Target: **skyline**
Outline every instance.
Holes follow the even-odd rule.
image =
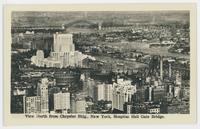
[[[12,39],[12,79],[11,99],[12,99],[11,113],[43,113],[42,109],[45,109],[46,113],[58,113],[71,114],[75,113],[98,114],[104,113],[109,114],[180,114],[190,114],[190,98],[189,94],[190,86],[190,60],[186,57],[190,57],[190,33],[189,18],[189,12],[173,11],[153,11],[149,12],[143,11],[138,12],[110,11],[92,12],[80,11],[78,12],[20,12],[13,14]],[[40,86],[35,82],[39,82],[45,78],[49,80],[43,96],[37,93]],[[62,95],[66,98],[63,101],[69,100],[69,103],[62,107]],[[56,99],[53,97],[60,92],[61,96]],[[29,105],[30,99],[34,101]],[[42,105],[50,105],[44,108]],[[69,95],[65,96],[64,93],[69,93]],[[37,107],[37,102],[41,106]],[[40,95],[40,99],[36,98]]]
[[[56,12],[32,12],[34,11],[28,12],[12,12],[12,22],[11,22],[13,26],[24,26],[24,25],[28,26],[39,25],[37,24],[44,25],[60,25],[68,23],[72,21],[82,19],[86,19],[92,21],[110,21],[118,23],[130,22],[133,23],[150,23],[154,22],[154,24],[169,23],[179,22],[184,24],[189,22],[189,11],[175,11],[169,10],[171,11],[80,11],[62,12],[64,11]]]

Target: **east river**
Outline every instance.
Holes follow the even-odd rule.
[[[129,42],[128,42],[118,42],[114,43],[106,43],[106,45],[121,49],[122,51],[126,52],[130,51],[135,50],[138,52],[141,52],[145,54],[154,55],[160,55],[166,57],[173,57],[180,58],[189,59],[189,55],[182,54],[178,53],[172,53],[168,52],[168,48],[166,47],[152,47],[150,48],[148,43]],[[108,69],[108,67],[112,68],[113,69],[122,69],[136,69],[144,67],[147,67],[148,65],[144,63],[133,61],[122,59],[117,58],[113,58],[109,56],[103,55],[97,55],[99,56],[95,56],[95,57],[97,60],[105,62],[107,66],[105,66],[106,68],[104,69]],[[117,64],[122,64],[121,66]]]

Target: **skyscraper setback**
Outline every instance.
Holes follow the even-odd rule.
[[[81,119],[95,118],[100,115],[98,118],[109,118],[110,114],[124,114],[123,116],[119,115],[114,115],[110,118],[124,118],[125,114],[131,114],[129,118],[141,118],[140,115],[151,114],[168,114],[172,113],[179,114],[188,114],[192,111],[190,107],[191,101],[195,97],[189,92],[193,89],[190,86],[193,73],[190,68],[193,64],[189,57],[193,55],[189,44],[190,40],[190,24],[173,23],[170,15],[183,14],[179,11],[175,12],[167,11],[143,11],[136,12],[128,11],[116,11],[62,12],[58,11],[56,12],[27,12],[17,12],[18,18],[12,18],[13,22],[21,21],[15,26],[11,26],[12,31],[11,58],[11,64],[7,64],[11,67],[11,78],[11,91],[9,91],[11,100],[10,113],[25,113],[26,116],[36,114],[36,117],[59,118],[64,118],[71,119],[71,116]],[[25,22],[21,18],[28,22],[41,21],[45,23],[45,27],[38,22],[37,26],[25,26]],[[187,15],[188,21],[190,18],[190,13],[188,10]],[[150,16],[150,22],[145,20],[148,15]],[[55,16],[56,21],[55,23],[50,19]],[[35,18],[39,19],[37,20],[29,20]],[[38,13],[39,17],[35,17]],[[43,20],[38,20],[45,17]],[[51,22],[49,24],[44,22]]]
[[[75,51],[75,48],[73,42],[73,35],[71,34],[61,34],[57,33],[53,36],[54,38],[53,49],[51,52],[49,57],[45,58],[44,57],[44,53],[42,50],[38,50],[36,54],[36,56],[32,56],[31,60],[34,65],[41,67],[50,67],[65,68],[69,66],[75,67],[82,67],[82,60],[88,57],[89,58],[93,60],[95,60],[95,58],[87,55],[85,55],[78,51]]]
[[[49,111],[49,96],[48,89],[49,83],[48,78],[42,78],[38,84],[37,87],[37,96],[29,96],[25,97],[24,95],[24,112],[27,113],[48,113]]]
[[[37,96],[40,96],[41,100],[41,113],[48,113],[49,112],[49,108],[48,104],[49,106],[48,99],[49,99],[48,96],[48,87],[49,83],[47,78],[43,78],[41,81],[41,82],[38,83],[38,87]]]
[[[54,47],[53,51],[54,50],[53,52],[74,52],[75,50],[75,48],[73,42],[73,35],[71,34],[59,34],[57,33],[53,35],[54,39]]]

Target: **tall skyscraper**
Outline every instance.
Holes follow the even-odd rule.
[[[82,60],[86,58],[91,58],[89,59],[95,60],[95,58],[87,55],[85,55],[78,51],[75,51],[75,47],[73,43],[73,35],[71,34],[61,34],[57,33],[53,35],[55,36],[54,37],[53,49],[51,52],[49,57],[41,59],[42,55],[44,55],[43,51],[39,50],[37,51],[36,56],[32,56],[31,59],[32,63],[40,67],[51,67],[64,68],[70,66],[77,67],[82,67]]]
[[[130,102],[128,101],[132,100],[132,96],[136,93],[136,86],[131,84],[131,81],[127,80],[126,81],[122,79],[118,79],[116,84],[115,82],[113,85],[113,95],[112,108],[115,109],[113,108],[120,110],[122,110],[123,112],[124,108],[124,103],[126,102]]]
[[[99,86],[98,84],[98,101],[103,100],[105,100],[104,91],[104,84],[100,84]]]
[[[98,100],[100,101],[101,100],[112,101],[112,97],[113,99],[112,95],[113,91],[112,88],[112,84],[102,84],[98,85]]]
[[[71,113],[76,113],[76,96],[73,94],[71,94],[71,100],[70,98],[71,105],[70,103],[71,109]]]
[[[123,111],[124,109],[125,98],[124,100],[125,97],[123,93],[117,90],[114,90],[113,93],[113,98],[112,107],[113,109],[117,109]]]
[[[160,56],[160,77],[162,81],[163,79],[163,58],[164,57]]]
[[[37,92],[37,96],[40,96],[41,100],[41,113],[48,113],[49,112],[49,108],[48,103],[49,105],[48,100],[48,88],[49,82],[47,78],[43,78],[42,77],[41,82],[38,83]]]
[[[176,61],[173,59],[168,59],[168,63],[169,67],[168,73],[170,75],[168,75],[170,79],[172,76],[172,63]]]
[[[152,101],[152,87],[150,86],[147,88],[148,92],[148,101]]]
[[[105,97],[107,101],[112,101],[113,100],[112,96],[113,90],[112,84],[106,84],[105,89]]]
[[[30,96],[32,97],[27,97],[23,98],[26,100],[24,101],[25,105],[24,103],[25,108],[23,109],[25,109],[25,113],[31,114],[32,113],[40,113],[41,111],[41,104],[40,97],[38,96]]]
[[[55,93],[54,96],[54,110],[55,112],[60,111],[63,113],[68,113],[68,111],[70,108],[70,93],[66,93],[58,92],[60,93]]]
[[[54,52],[74,52],[75,50],[75,48],[73,42],[73,35],[71,34],[60,34],[56,33],[55,35],[54,33]]]
[[[89,78],[87,80],[87,92],[88,96],[92,97],[94,100],[94,95],[95,85],[95,81],[93,79]]]

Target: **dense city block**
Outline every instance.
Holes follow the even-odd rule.
[[[189,114],[190,108],[190,37],[189,12],[185,11],[177,11],[171,12],[163,11],[159,12],[57,12],[12,12],[12,25],[11,30],[12,34],[11,59],[11,113],[18,114],[72,114],[76,113],[91,114]]]

